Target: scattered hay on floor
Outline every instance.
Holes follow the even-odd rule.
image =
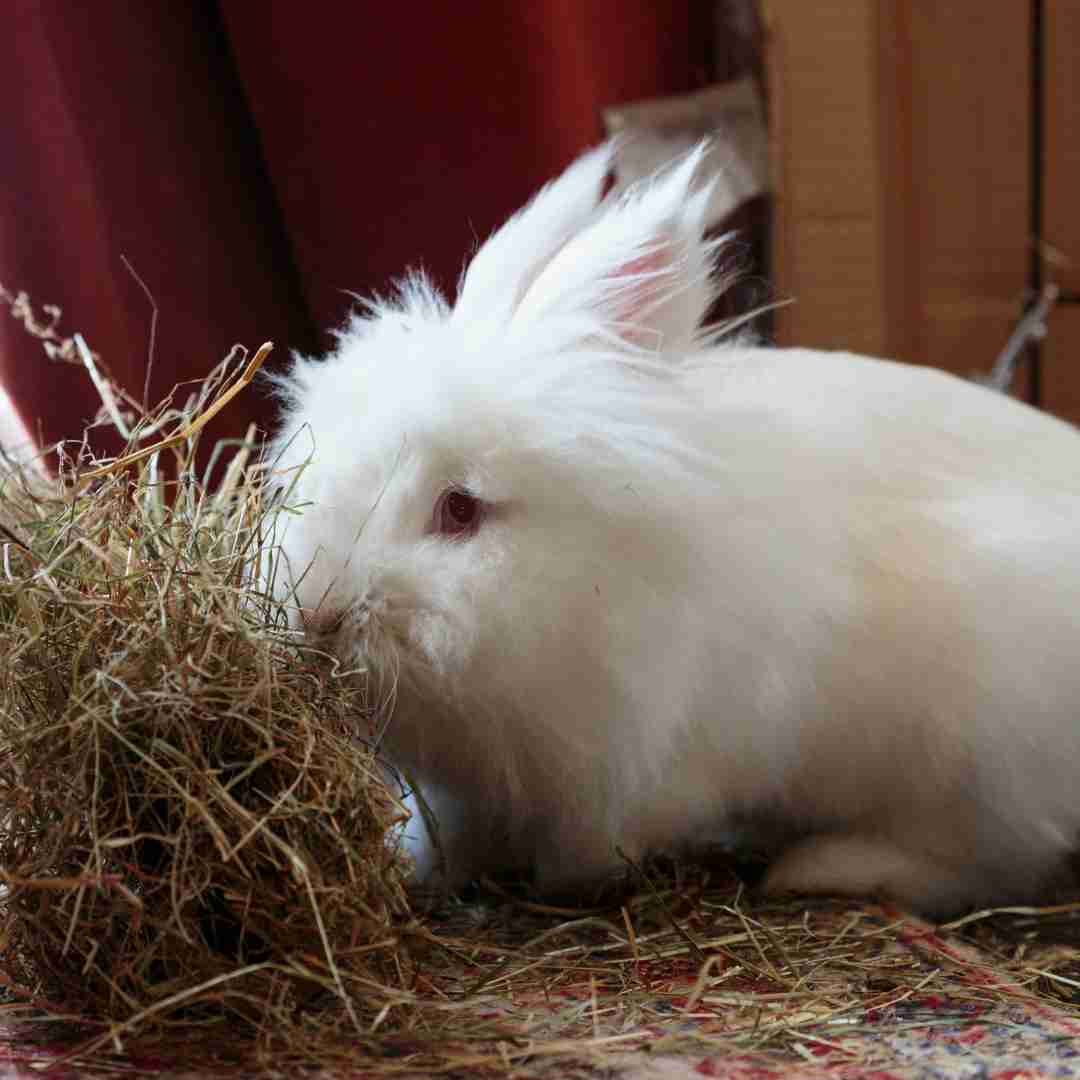
[[[766,1078],[806,1066],[878,1070],[909,1068],[896,1049],[897,1040],[922,1032],[962,1047],[987,1027],[1028,1029],[1044,1021],[1047,1042],[1075,1046],[1080,1068],[1080,903],[979,913],[959,924],[937,928],[888,905],[824,899],[753,900],[728,870],[711,874],[692,867],[671,869],[622,903],[596,910],[562,911],[490,891],[483,902],[446,909],[428,925],[444,947],[419,968],[418,985],[454,1004],[459,1018],[456,1033],[436,1044],[417,1029],[397,1043],[417,1077],[434,1072],[493,1077],[652,1076],[647,1063],[668,1056],[679,1069],[656,1076],[710,1075]]]

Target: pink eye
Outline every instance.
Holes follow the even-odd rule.
[[[484,503],[470,493],[459,488],[451,488],[441,494],[435,505],[433,519],[434,531],[444,536],[457,537],[468,535],[476,531],[483,516]]]

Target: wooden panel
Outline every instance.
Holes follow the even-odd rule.
[[[1074,0],[1044,0],[1044,39],[1045,61],[1044,236],[1046,241],[1069,259],[1071,264],[1047,269],[1047,273],[1073,290],[1080,290],[1080,62],[1080,5]]]
[[[913,143],[915,128],[912,94],[914,51],[911,36],[911,14],[907,2],[879,5],[877,53],[877,89],[879,112],[876,151],[878,155],[881,181],[878,202],[880,257],[882,266],[883,308],[886,348],[884,354],[894,358],[913,360],[919,358],[919,300],[920,270],[918,245],[912,242],[916,229],[913,218],[916,211]]]
[[[785,126],[781,143],[786,179],[785,190],[793,215],[847,220],[870,215],[874,208],[875,162],[871,152],[875,124],[873,58],[870,50],[874,32],[873,5],[863,0],[845,0],[827,5],[810,5],[796,1],[772,3],[769,8],[778,47],[784,60],[782,121]]]
[[[1043,235],[1047,244],[1065,257],[1062,261],[1049,255],[1044,267],[1045,277],[1074,292],[1080,292],[1080,66],[1080,6],[1073,0],[1044,0],[1044,109],[1045,127],[1043,165]],[[1049,333],[1042,350],[1042,405],[1050,411],[1080,425],[1080,305],[1061,305],[1053,311],[1049,323]]]
[[[783,343],[847,347],[945,367],[963,373],[989,368],[1021,310],[1027,274],[1029,89],[1028,5],[924,0],[893,4],[853,0],[816,6],[797,0],[771,0],[766,9],[777,179],[774,255],[778,290],[798,300],[777,319],[777,339]]]
[[[1043,404],[1045,409],[1080,425],[1080,305],[1058,306],[1051,314],[1048,326],[1048,335],[1043,344],[1043,359],[1042,380]]]
[[[787,280],[792,284],[784,291],[794,302],[777,312],[779,322],[784,325],[785,343],[830,348],[843,348],[873,354],[886,353],[886,323],[882,301],[879,235],[876,220],[870,215],[864,218],[796,219],[787,227],[790,246]]]
[[[775,152],[774,259],[776,292],[797,302],[777,313],[776,336],[783,343],[882,351],[886,340],[878,215],[877,104],[875,58],[877,4],[871,0],[841,0],[825,5],[806,4],[803,0],[771,0],[765,5],[771,121]]]
[[[1025,3],[990,5],[972,0],[954,3],[920,0],[907,6],[909,15],[912,184],[909,216],[917,277],[916,326],[911,341],[914,359],[962,373],[988,367],[1009,335],[1023,303],[1028,267],[1029,8]]]

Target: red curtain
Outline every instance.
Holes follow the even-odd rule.
[[[713,78],[713,3],[696,0],[657,4],[651,0],[535,0],[527,4],[317,5],[249,0],[69,3],[65,0],[9,0],[0,45],[0,88],[6,117],[0,128],[0,283],[63,307],[66,327],[80,330],[130,389],[142,395],[152,307],[120,257],[125,255],[153,294],[159,311],[150,399],[210,369],[234,342],[276,341],[279,363],[289,347],[311,352],[326,345],[322,330],[342,321],[353,293],[382,290],[409,265],[422,265],[451,292],[468,251],[537,187],[601,135],[600,109],[609,104],[696,88]],[[0,312],[0,375],[28,427],[47,442],[79,436],[99,401],[83,371],[50,363],[22,330]],[[226,410],[214,434],[240,433],[251,419],[269,421],[269,400],[253,388]]]

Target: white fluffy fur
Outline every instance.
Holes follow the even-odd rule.
[[[1073,428],[1004,397],[932,370],[837,353],[767,349],[700,336],[713,252],[701,237],[705,196],[692,190],[693,158],[618,201],[598,204],[609,152],[587,155],[478,250],[451,308],[419,277],[351,323],[326,360],[300,360],[283,384],[288,407],[274,453],[297,506],[279,541],[310,628],[370,674],[388,706],[387,750],[425,786],[437,809],[452,881],[511,863],[532,864],[548,885],[593,881],[619,866],[616,845],[631,854],[708,840],[735,818],[765,814],[799,835],[768,876],[769,887],[886,894],[929,910],[1037,895],[1080,833],[1080,440]],[[433,505],[449,485],[464,485],[493,508],[475,536],[456,540],[429,534]]]

